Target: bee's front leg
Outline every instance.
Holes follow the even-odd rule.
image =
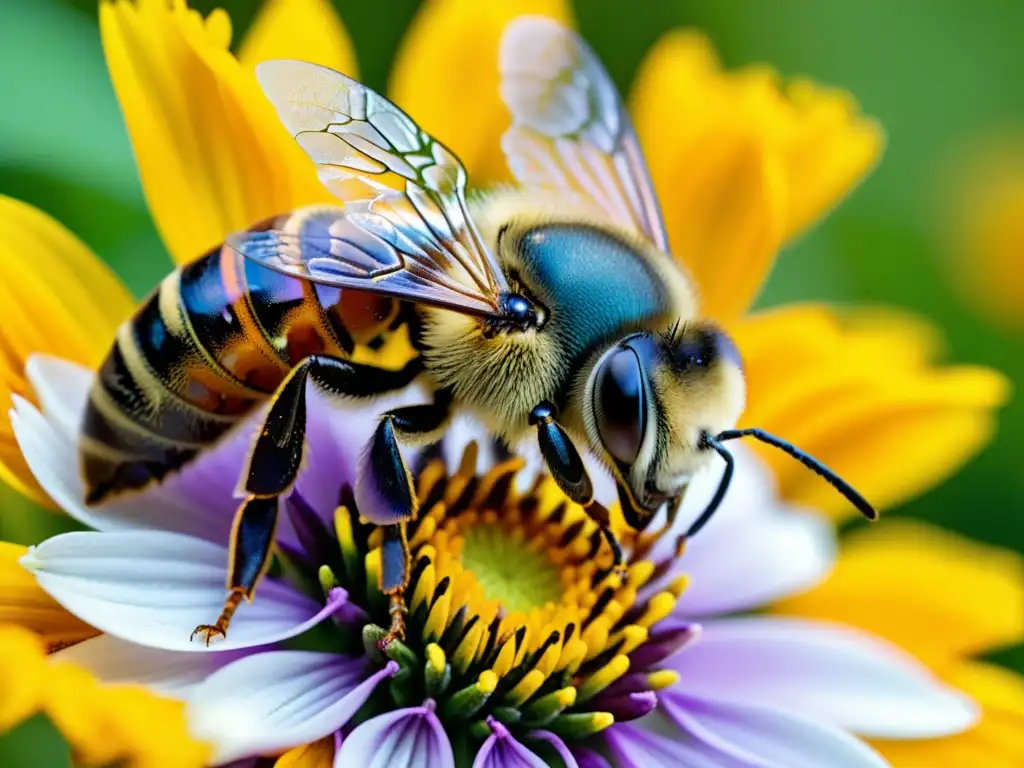
[[[530,416],[530,424],[537,428],[540,451],[555,481],[568,498],[581,506],[588,515],[598,526],[612,553],[612,568],[621,574],[625,573],[624,558],[620,544],[611,529],[608,511],[593,498],[593,485],[582,459],[568,435],[555,419],[555,406],[545,402],[535,407]]]
[[[232,529],[227,584],[230,593],[215,623],[200,625],[192,632],[192,637],[200,636],[208,645],[215,637],[224,637],[235,612],[243,600],[251,600],[258,583],[269,567],[277,523],[280,497],[293,486],[302,463],[306,424],[306,385],[308,381],[330,396],[367,398],[405,387],[422,371],[422,364],[417,358],[401,370],[393,371],[314,354],[292,369],[275,393],[248,459],[244,487],[247,497],[237,511]]]

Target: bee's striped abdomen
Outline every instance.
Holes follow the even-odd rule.
[[[227,248],[220,248],[168,276],[128,322],[122,325],[90,393],[80,437],[80,453],[88,503],[97,503],[112,494],[157,482],[207,448],[275,390],[292,366],[311,353],[345,356],[354,348],[353,334],[369,340],[394,314],[391,300],[365,294],[341,294],[251,263]]]

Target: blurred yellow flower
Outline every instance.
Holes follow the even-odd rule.
[[[979,654],[1024,642],[1024,560],[1018,554],[974,542],[917,521],[895,520],[846,538],[833,574],[820,587],[775,606],[778,613],[853,624],[895,642],[931,667],[937,675],[969,694],[982,708],[982,719],[977,727],[959,735],[929,740],[873,743],[894,765],[912,768],[962,768],[969,766],[1008,768],[1024,765],[1024,678],[995,664],[974,660]]]
[[[750,315],[734,324],[735,337],[743,353],[748,383],[748,405],[742,421],[783,435],[849,479],[878,507],[891,508],[931,488],[955,472],[988,443],[996,427],[995,411],[1010,395],[1007,378],[991,369],[975,366],[936,366],[941,343],[934,328],[921,320],[892,310],[852,310],[839,313],[817,305],[793,305]],[[775,471],[784,498],[842,517],[854,514],[852,509],[799,465],[774,450],[753,446]]]
[[[44,713],[69,743],[76,765],[91,766],[125,765],[134,768],[185,768],[205,765],[211,751],[188,734],[182,703],[156,695],[139,685],[101,684],[91,673],[69,662],[48,658],[52,650],[95,636],[99,633],[70,614],[37,585],[36,580],[17,562],[27,549],[0,541],[0,727],[2,734],[34,714]]]
[[[701,289],[706,313],[726,321],[748,310],[783,243],[812,224],[851,190],[877,162],[885,137],[878,123],[860,115],[851,94],[798,80],[782,88],[774,71],[760,66],[724,73],[709,41],[698,32],[682,31],[668,34],[655,45],[641,65],[631,98],[636,125],[662,205],[674,253],[689,267]]]
[[[44,352],[94,367],[100,363],[109,346],[117,326],[134,309],[134,300],[116,275],[68,230],[47,215],[24,203],[0,195],[0,259],[4,265],[4,278],[0,283],[0,301],[3,307],[3,322],[0,326],[0,407],[6,413],[11,407],[11,394],[34,399],[24,375],[24,363],[32,352]],[[41,504],[50,504],[49,500],[30,473],[15,440],[9,420],[0,419],[0,479]]]
[[[952,284],[980,313],[1017,330],[1024,329],[1024,132],[986,137],[966,150],[947,183],[945,204],[953,227],[950,240],[953,250]]]
[[[251,67],[243,66],[228,50],[231,34],[230,19],[223,10],[215,10],[205,19],[181,0],[104,0],[100,6],[100,28],[108,67],[130,137],[150,210],[167,248],[178,263],[188,262],[220,243],[227,234],[284,211],[330,197],[319,182],[312,164],[281,124],[259,88]],[[296,54],[311,40],[306,57],[329,66],[352,69],[354,59],[347,39],[325,2],[277,0],[266,5],[254,26],[254,36],[243,49],[249,62],[268,56]]]

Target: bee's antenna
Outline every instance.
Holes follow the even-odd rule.
[[[823,478],[845,497],[868,519],[877,520],[878,511],[858,492],[837,474],[818,460],[786,441],[759,428],[726,430],[718,434],[714,439],[706,436],[705,441],[707,445],[716,449],[725,459],[724,448],[718,443],[730,440],[749,436],[780,449],[794,458]],[[727,461],[727,476],[731,476],[731,456]],[[716,492],[716,497],[712,500],[712,504],[720,500]],[[694,524],[701,523],[707,512]]]
[[[705,433],[702,438],[704,445],[714,449],[724,459],[726,466],[718,487],[714,495],[701,515],[694,521],[683,535],[683,539],[690,539],[704,527],[719,507],[727,492],[731,482],[734,470],[734,458],[727,448],[716,439]]]

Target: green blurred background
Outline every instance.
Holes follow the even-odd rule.
[[[1024,333],[995,325],[962,301],[950,276],[946,208],[940,194],[950,166],[966,146],[994,130],[1024,123],[1024,44],[1024,4],[1018,0],[857,0],[737,0],[727,3],[704,0],[576,0],[578,24],[624,91],[645,51],[664,31],[679,26],[699,26],[713,39],[727,67],[767,61],[785,75],[801,74],[851,90],[867,113],[881,120],[889,135],[888,151],[876,172],[820,226],[784,252],[760,302],[764,305],[809,298],[849,302],[879,302],[908,308],[934,320],[946,331],[950,361],[986,364],[1004,371],[1024,390]],[[93,0],[0,0],[0,193],[35,204],[67,225],[109,262],[141,297],[172,267],[146,211],[130,149],[104,65]],[[1024,432],[1024,401],[1017,397],[1002,413],[1000,434],[988,449],[957,476],[896,512],[929,519],[976,538],[1024,551],[1024,472],[1020,467],[1020,437]],[[416,11],[419,0],[335,0],[355,44],[363,81],[383,91],[394,49]],[[67,764],[67,752],[45,722],[35,720],[0,741],[0,764],[45,766]],[[67,526],[63,519],[38,511],[4,488],[1,492],[0,539],[32,543]],[[255,0],[193,1],[204,12],[221,5],[231,13],[238,42],[259,7]],[[1024,648],[1002,651],[993,658],[1024,672]],[[864,365],[885,365],[886,361],[865,360]]]

